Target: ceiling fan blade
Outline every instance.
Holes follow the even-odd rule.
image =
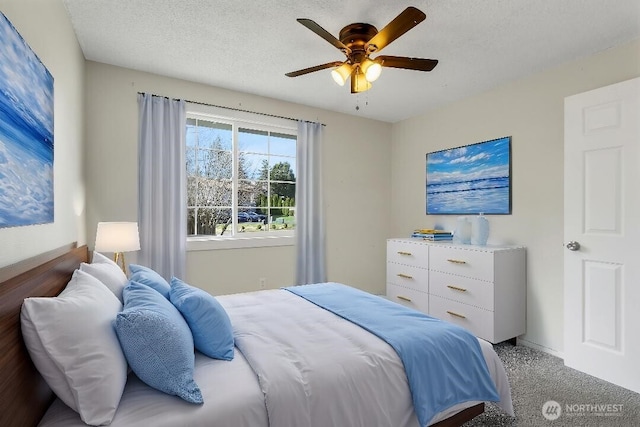
[[[388,67],[408,69],[422,71],[431,71],[438,64],[438,60],[406,57],[390,56],[381,55],[375,58],[375,61],[380,63],[384,67]]]
[[[295,77],[306,74],[325,69],[339,66],[344,63],[339,61],[335,61],[333,62],[327,63],[295,71],[284,74],[289,77]]]
[[[298,18],[297,21],[321,37],[337,48],[344,52],[348,55],[351,51],[349,48],[334,36],[315,22],[312,20],[304,18]]]
[[[421,11],[414,7],[408,7],[372,38],[366,45],[367,50],[371,52],[378,52],[399,37],[426,19],[426,15]]]

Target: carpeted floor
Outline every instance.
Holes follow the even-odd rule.
[[[563,359],[523,346],[516,346],[506,343],[502,343],[493,347],[504,364],[511,386],[515,417],[506,416],[496,405],[485,404],[485,413],[464,425],[465,427],[484,426],[557,426],[640,427],[640,395],[628,390],[564,366]],[[549,420],[543,416],[542,407],[549,401],[558,402],[558,406],[552,403],[547,404],[547,417],[557,419]]]

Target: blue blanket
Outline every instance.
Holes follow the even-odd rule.
[[[321,307],[358,325],[384,340],[395,349],[403,363],[409,383],[415,412],[421,426],[426,426],[436,414],[456,404],[471,401],[499,401],[499,397],[490,375],[477,338],[462,328],[357,289],[336,283],[322,283],[289,287],[285,289]]]

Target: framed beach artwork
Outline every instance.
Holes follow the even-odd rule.
[[[454,214],[460,215],[469,214],[511,214],[511,136],[430,153],[426,154],[426,213],[435,215]]]
[[[0,228],[49,223],[54,221],[54,193],[53,178],[54,130],[53,77],[6,17],[0,12],[0,224]]]

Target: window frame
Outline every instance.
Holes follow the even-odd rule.
[[[234,190],[232,196],[232,212],[233,224],[236,231],[238,226],[237,216],[238,208],[237,182],[239,178],[238,169],[238,129],[243,128],[295,136],[297,145],[298,139],[297,122],[293,120],[234,110],[202,104],[187,103],[186,118],[212,121],[232,125],[232,145],[233,171],[232,180]],[[269,231],[248,236],[244,234],[237,233],[231,236],[215,236],[205,235],[187,236],[187,251],[245,248],[252,248],[278,246],[289,246],[295,244],[295,228],[290,230]],[[296,187],[298,174],[297,167],[298,163],[296,160]],[[187,210],[188,205],[184,205]]]

